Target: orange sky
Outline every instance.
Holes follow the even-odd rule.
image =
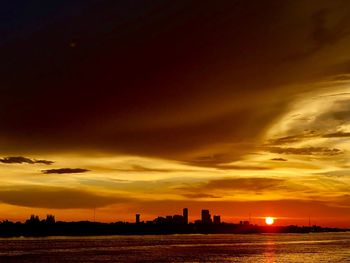
[[[55,0],[38,8],[29,4],[9,4],[3,7],[9,17],[4,26],[4,36],[0,42],[1,65],[0,130],[0,219],[24,220],[31,214],[55,214],[58,220],[92,220],[96,208],[96,220],[107,222],[122,220],[133,221],[135,213],[141,213],[143,220],[149,220],[157,216],[180,213],[184,207],[189,207],[191,220],[198,219],[202,208],[210,209],[213,214],[220,214],[225,222],[236,222],[250,218],[258,224],[267,216],[276,217],[276,224],[307,224],[311,222],[320,225],[350,227],[350,110],[350,30],[350,19],[347,1],[272,1],[237,1],[198,3],[189,1],[133,4],[127,1],[110,1],[62,4]]]

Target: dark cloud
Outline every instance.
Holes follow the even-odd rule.
[[[34,164],[34,161],[31,159],[25,157],[21,157],[19,156],[17,157],[5,157],[1,159],[0,158],[0,162],[5,163],[10,163],[10,164],[14,163],[18,163],[20,164],[25,163]]]
[[[314,126],[325,123],[334,127],[332,128],[337,128],[337,125],[345,124],[343,123],[346,122],[350,121],[350,112],[349,108],[350,100],[348,99],[337,99],[333,104],[330,110],[322,114],[319,114],[314,120]]]
[[[236,145],[236,149],[231,148],[231,150],[227,149],[226,147],[227,153],[215,154],[203,156],[199,156],[194,159],[190,160],[187,161],[187,163],[198,166],[215,168],[219,170],[268,170],[273,168],[262,166],[240,165],[226,164],[233,160],[237,159],[238,158],[234,156],[237,155],[237,151],[240,152],[239,148],[243,148],[244,147],[249,148],[253,147],[250,145]]]
[[[199,4],[195,1],[137,1],[112,1],[51,1],[39,8],[33,3],[4,4],[3,11],[6,17],[2,30],[4,37],[0,40],[2,62],[0,66],[1,91],[0,104],[0,146],[3,152],[25,151],[32,152],[75,152],[92,151],[116,154],[127,154],[172,159],[195,165],[217,167],[221,164],[232,162],[253,149],[264,133],[279,116],[285,112],[295,95],[304,90],[293,85],[317,80],[327,76],[327,69],[332,66],[332,74],[345,73],[346,67],[338,65],[350,57],[344,50],[349,46],[348,31],[349,16],[345,11],[349,4],[345,1],[257,1],[207,1]],[[341,56],[334,55],[334,50],[342,50]],[[212,158],[201,160],[204,155]]]
[[[318,147],[303,147],[299,148],[287,147],[265,147],[264,150],[274,153],[283,154],[307,155],[316,155],[333,156],[342,154],[344,152],[341,150],[336,148]]]
[[[18,186],[14,188],[8,188],[4,187],[0,188],[0,202],[13,205],[28,207],[65,209],[78,208],[96,208],[122,202],[127,202],[128,199],[115,195],[111,196],[105,196],[97,195],[91,192],[81,190],[59,187],[41,186],[43,187],[35,186]]]
[[[273,158],[270,160],[277,161],[289,161],[287,159],[281,158]]]
[[[48,165],[50,165],[54,163],[53,161],[43,160],[34,160],[35,163],[43,164]]]
[[[30,159],[30,158],[19,156],[15,156],[13,157],[8,157],[0,158],[0,162],[2,163],[11,164],[20,164],[24,163],[33,164],[41,164],[50,165],[54,163],[53,161],[45,160]]]
[[[338,12],[337,8],[345,7],[347,3],[340,1],[336,1],[335,5],[330,5],[326,7],[322,7],[311,15],[311,30],[310,39],[312,40],[307,48],[301,52],[297,53],[287,58],[292,59],[298,59],[312,56],[323,48],[331,46],[350,34],[349,25],[350,27],[350,19],[345,16],[340,19],[336,21],[332,21],[332,16],[337,12],[337,16],[341,14]]]
[[[63,174],[78,173],[82,173],[90,171],[88,169],[78,168],[60,168],[58,169],[52,169],[42,170],[41,172],[45,174]]]
[[[327,138],[331,138],[346,137],[350,137],[350,133],[348,132],[334,132],[336,133],[331,133],[323,135],[323,137]]]
[[[330,133],[322,134],[319,132],[313,131],[309,131],[307,132],[295,135],[288,136],[282,137],[275,139],[269,141],[268,145],[282,145],[299,142],[314,138],[320,137],[327,138],[350,137],[350,133],[349,132],[345,132],[339,131]],[[321,114],[321,116],[317,118],[317,121],[315,121],[316,126],[319,120],[326,121],[324,120],[332,121],[337,120],[344,121],[347,116],[350,112],[346,111],[331,111],[324,114]],[[315,126],[313,125],[311,124],[311,126]]]
[[[298,142],[314,138],[320,136],[316,131],[309,131],[299,134],[282,137],[275,139],[269,141],[269,145],[281,145]]]

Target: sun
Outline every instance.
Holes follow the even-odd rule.
[[[270,217],[266,217],[265,219],[265,223],[268,225],[273,225],[274,223],[274,218]]]

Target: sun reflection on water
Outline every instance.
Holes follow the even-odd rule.
[[[272,263],[276,262],[275,251],[275,244],[274,240],[268,240],[266,244],[266,248],[264,253],[265,261],[267,263]]]

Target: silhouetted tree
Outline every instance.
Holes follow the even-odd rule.
[[[55,224],[55,216],[50,214],[48,214],[45,221],[46,224]]]
[[[35,215],[31,215],[29,219],[25,221],[27,222],[24,223],[34,225],[38,225],[40,222],[39,216]]]

